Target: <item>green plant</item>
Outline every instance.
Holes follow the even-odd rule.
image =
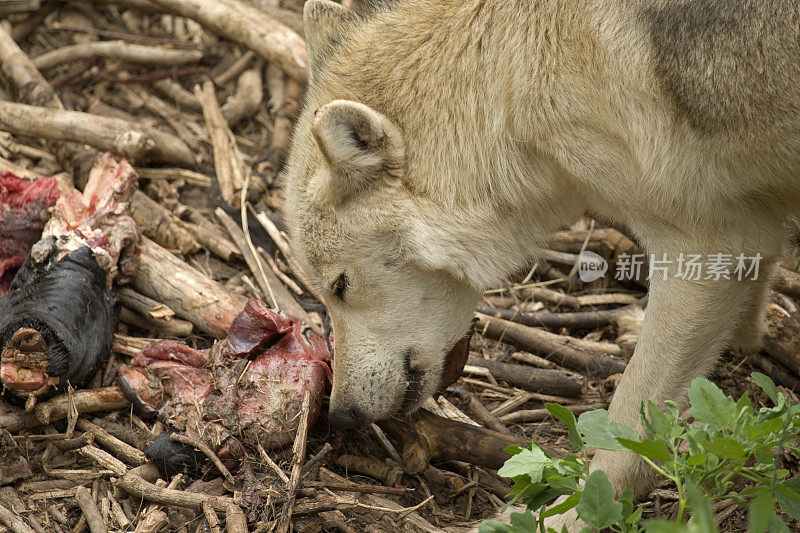
[[[692,422],[681,416],[679,407],[673,402],[665,402],[662,412],[652,401],[641,407],[641,423],[651,437],[643,438],[632,428],[609,420],[607,410],[585,412],[577,421],[569,410],[559,404],[546,404],[550,413],[567,425],[572,453],[561,459],[551,457],[537,444],[529,443],[527,448],[512,445],[507,450],[512,456],[497,473],[514,481],[509,505],[519,501],[527,506],[527,512],[512,513],[510,524],[487,520],[480,526],[479,533],[523,533],[546,530],[543,519],[575,509],[579,518],[590,526],[584,531],[598,531],[663,533],[692,532],[705,533],[717,530],[711,505],[716,500],[730,498],[748,509],[751,533],[788,532],[789,528],[775,512],[777,507],[796,520],[800,520],[800,477],[788,478],[789,472],[780,467],[780,458],[787,449],[800,454],[797,441],[800,430],[800,405],[778,392],[773,382],[764,374],[754,373],[752,377],[775,405],[756,409],[746,393],[737,402],[705,378],[694,379],[689,390]],[[601,471],[589,472],[586,446],[607,450],[628,450],[637,454],[657,472],[674,483],[679,496],[676,521],[656,520],[642,521],[642,508],[634,505],[632,491],[628,488],[617,499],[605,473]],[[738,481],[748,486],[739,492],[735,486]],[[562,496],[566,497],[554,505],[550,503]]]

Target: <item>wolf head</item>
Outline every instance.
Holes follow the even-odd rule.
[[[478,287],[461,268],[454,254],[469,252],[448,240],[450,220],[445,221],[436,206],[412,190],[407,180],[408,162],[403,132],[399,126],[371,107],[352,100],[330,99],[314,70],[325,60],[332,32],[351,15],[339,5],[323,0],[308,1],[304,15],[313,77],[304,110],[297,125],[287,169],[288,177],[285,211],[295,252],[323,293],[332,321],[335,342],[334,381],[330,407],[332,423],[342,426],[355,426],[414,409],[441,384],[446,358],[468,329],[478,295]]]

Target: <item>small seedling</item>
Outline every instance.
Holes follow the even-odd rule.
[[[712,502],[728,498],[747,508],[751,533],[790,532],[789,528],[776,513],[777,508],[795,520],[800,520],[800,477],[789,478],[789,471],[780,468],[780,458],[787,449],[799,454],[800,404],[789,400],[766,375],[755,373],[751,376],[773,402],[774,406],[756,409],[746,393],[736,401],[707,379],[695,378],[688,392],[691,408],[687,414],[693,421],[681,416],[679,406],[669,401],[660,407],[651,402],[641,407],[641,421],[650,438],[642,438],[633,428],[611,421],[605,409],[583,413],[577,421],[569,410],[559,404],[547,404],[548,412],[567,425],[572,453],[561,459],[550,457],[538,444],[529,443],[527,448],[512,446],[505,450],[512,456],[497,473],[514,481],[509,505],[520,502],[527,507],[527,512],[511,513],[510,524],[486,520],[479,528],[479,533],[509,533],[556,532],[545,526],[546,518],[575,509],[578,516],[588,526],[584,532],[708,533],[718,531],[712,510]],[[633,492],[628,488],[617,498],[605,472],[589,470],[586,447],[608,450],[629,450],[638,455],[659,474],[675,483],[678,496],[677,516],[673,522],[661,519],[642,520],[642,508],[633,504]],[[739,491],[742,481],[748,488]]]

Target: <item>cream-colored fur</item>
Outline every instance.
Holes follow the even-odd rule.
[[[641,401],[682,400],[692,378],[708,373],[724,347],[750,346],[757,339],[767,280],[782,245],[782,218],[800,202],[800,89],[784,90],[748,105],[749,94],[763,93],[772,68],[796,68],[764,52],[758,73],[727,86],[710,71],[670,65],[671,58],[710,53],[709,65],[737,62],[736,46],[757,46],[740,43],[671,50],[658,48],[663,2],[623,0],[399,0],[357,15],[325,0],[310,0],[305,12],[312,76],[289,162],[286,212],[294,247],[326,294],[335,334],[334,383],[330,409],[346,422],[377,420],[413,407],[437,386],[445,354],[466,331],[481,290],[497,285],[507,273],[528,262],[547,234],[588,211],[629,226],[651,253],[762,254],[759,281],[688,281],[654,278],[641,338],[609,409],[613,419],[637,426]],[[632,486],[640,496],[649,490],[651,478],[630,454],[600,452],[591,466],[605,469],[617,490]],[[720,28],[696,29],[713,43],[725,38]],[[768,16],[742,9],[742,17]],[[739,115],[729,117],[717,109],[733,109]]]

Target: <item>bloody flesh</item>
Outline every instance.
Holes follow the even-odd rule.
[[[47,177],[36,180],[26,180],[4,171],[0,176],[0,297],[7,292],[14,273],[23,263],[31,248],[40,238],[45,224],[50,217],[51,210],[60,195],[57,178]]]
[[[26,231],[5,231],[10,243],[8,257],[16,261],[19,254],[29,248],[30,252],[10,283],[8,294],[0,298],[0,377],[6,397],[17,398],[35,397],[69,385],[80,387],[108,357],[116,324],[116,299],[112,284],[131,280],[138,266],[137,244],[139,240],[139,230],[127,212],[129,198],[136,185],[136,174],[126,161],[118,162],[109,153],[99,156],[83,193],[73,189],[59,192],[53,180],[45,178],[24,186],[5,175],[3,196],[4,228],[24,227]],[[30,241],[56,196],[55,205],[38,241],[31,247]]]
[[[173,428],[197,435],[213,435],[211,446],[218,449],[221,458],[235,458],[242,446],[234,436],[240,437],[251,445],[260,444],[269,449],[292,442],[299,422],[299,414],[305,391],[310,391],[311,403],[310,423],[315,420],[320,410],[325,389],[330,383],[330,356],[324,339],[310,331],[305,324],[268,308],[258,300],[250,300],[243,311],[235,319],[227,337],[208,350],[199,351],[173,341],[161,341],[150,345],[119,371],[118,383],[142,414],[155,413]]]

